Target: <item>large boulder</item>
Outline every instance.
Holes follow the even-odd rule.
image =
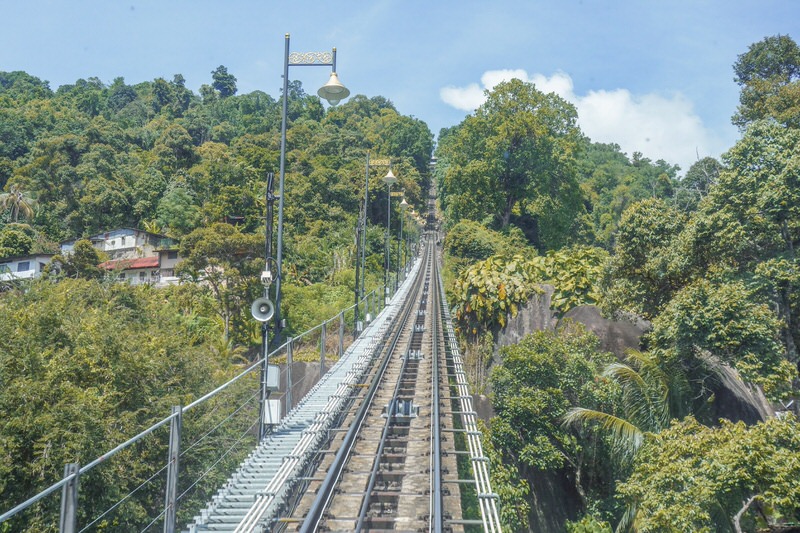
[[[624,359],[626,351],[630,349],[640,350],[640,340],[642,336],[650,327],[650,323],[638,317],[632,316],[627,316],[620,319],[610,319],[603,317],[599,309],[593,305],[583,305],[574,308],[567,312],[559,322],[559,326],[568,321],[574,321],[582,324],[599,338],[601,350],[614,353],[619,359]]]
[[[518,312],[516,316],[507,318],[507,323],[505,327],[494,332],[495,351],[499,350],[500,347],[519,343],[526,336],[537,331],[555,330],[557,321],[551,307],[551,301],[554,291],[554,287],[550,285],[541,285],[541,293],[534,293],[528,301],[518,307]]]

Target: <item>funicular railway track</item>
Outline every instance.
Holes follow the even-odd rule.
[[[437,250],[440,243],[434,196],[430,195],[422,255],[411,270],[413,275],[401,285],[398,295],[362,333],[346,353],[254,451],[189,527],[188,533],[207,531],[242,533],[273,531],[367,531],[500,532],[497,498],[489,485],[488,460],[483,454],[477,420],[447,305],[443,302],[444,288],[438,269]]]
[[[460,496],[457,484],[450,484],[443,490],[442,475],[457,474],[451,437],[443,436],[441,390],[447,388],[447,381],[442,382],[445,361],[437,355],[444,352],[444,341],[441,332],[438,277],[434,238],[430,234],[424,253],[424,264],[404,308],[400,312],[379,362],[367,378],[359,406],[347,423],[350,429],[332,444],[294,513],[302,531],[463,531],[462,527],[446,521],[460,519]]]

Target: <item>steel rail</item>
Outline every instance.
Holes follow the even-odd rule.
[[[389,433],[392,428],[393,416],[395,412],[397,400],[402,383],[402,377],[407,369],[409,357],[405,357],[403,361],[390,403],[387,408],[387,415],[381,435],[378,448],[373,463],[365,495],[363,499],[355,529],[356,533],[361,532],[365,527],[364,523],[371,503],[371,495],[375,485],[380,467],[380,459],[383,453]],[[428,273],[432,265],[430,247],[428,247],[428,255],[426,259],[426,264],[425,273],[420,277],[423,287],[425,280],[429,281],[430,277]],[[408,327],[407,314],[398,330],[398,337]],[[409,315],[413,306],[413,302],[409,302],[407,309]],[[394,345],[391,350],[394,351]]]
[[[402,318],[397,323],[401,325],[392,332],[392,337],[389,347],[382,360],[377,374],[372,381],[333,461],[308,511],[299,531],[303,533],[309,533],[317,531],[324,512],[327,508],[334,493],[334,489],[340,478],[356,440],[356,438],[362,427],[377,391],[388,366],[395,348],[400,339],[413,306],[410,299],[405,302],[402,312]],[[423,273],[424,269],[420,269],[414,282],[414,292],[418,291],[423,279]],[[373,478],[369,482],[374,483]]]
[[[432,413],[431,417],[432,449],[432,459],[433,463],[431,475],[432,479],[431,497],[432,501],[432,515],[429,521],[429,529],[436,533],[442,533],[444,525],[442,489],[441,444],[440,387],[439,366],[439,324],[438,319],[441,313],[437,313],[432,319],[432,336],[433,340],[432,357]],[[440,276],[435,258],[431,261],[433,274],[431,284],[436,284]],[[428,292],[433,292],[433,309],[441,309],[440,296],[439,292],[434,289]]]
[[[477,425],[477,415],[474,409],[470,392],[466,380],[466,373],[464,369],[449,310],[446,305],[442,305],[440,309],[445,323],[444,331],[446,344],[453,364],[454,374],[460,405],[462,423],[466,432],[469,454],[472,463],[473,475],[478,494],[479,504],[484,532],[489,533],[498,533],[502,532],[497,504],[498,496],[492,492],[488,467],[489,461],[482,452],[481,435]],[[443,279],[439,275],[439,293],[444,304],[444,288]]]

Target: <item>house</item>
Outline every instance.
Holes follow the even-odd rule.
[[[178,284],[179,280],[175,273],[175,267],[181,260],[177,249],[166,248],[158,250],[159,257],[160,277],[160,285]]]
[[[0,259],[0,281],[8,281],[24,279],[32,279],[40,276],[45,266],[49,264],[54,254],[35,254],[35,255],[8,257]]]
[[[159,256],[149,257],[127,259],[115,259],[104,262],[97,266],[111,272],[112,276],[121,281],[126,281],[132,285],[147,284],[157,285],[160,281],[160,275]]]
[[[161,286],[178,283],[178,279],[175,275],[174,269],[179,260],[177,249],[177,241],[166,236],[131,228],[119,228],[88,237],[93,246],[107,255],[109,259],[98,266],[111,272],[112,277],[136,285],[145,283]],[[70,254],[78,238],[61,243],[62,254]]]
[[[131,228],[120,228],[88,237],[95,248],[107,254],[111,260],[122,259],[129,259],[158,256],[158,250],[176,247],[178,242],[166,236]],[[61,242],[61,251],[65,254],[71,252],[77,239]]]

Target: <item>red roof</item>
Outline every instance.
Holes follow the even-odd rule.
[[[127,270],[149,268],[159,268],[159,257],[146,257],[144,258],[111,260],[100,264],[99,267],[109,270]]]

